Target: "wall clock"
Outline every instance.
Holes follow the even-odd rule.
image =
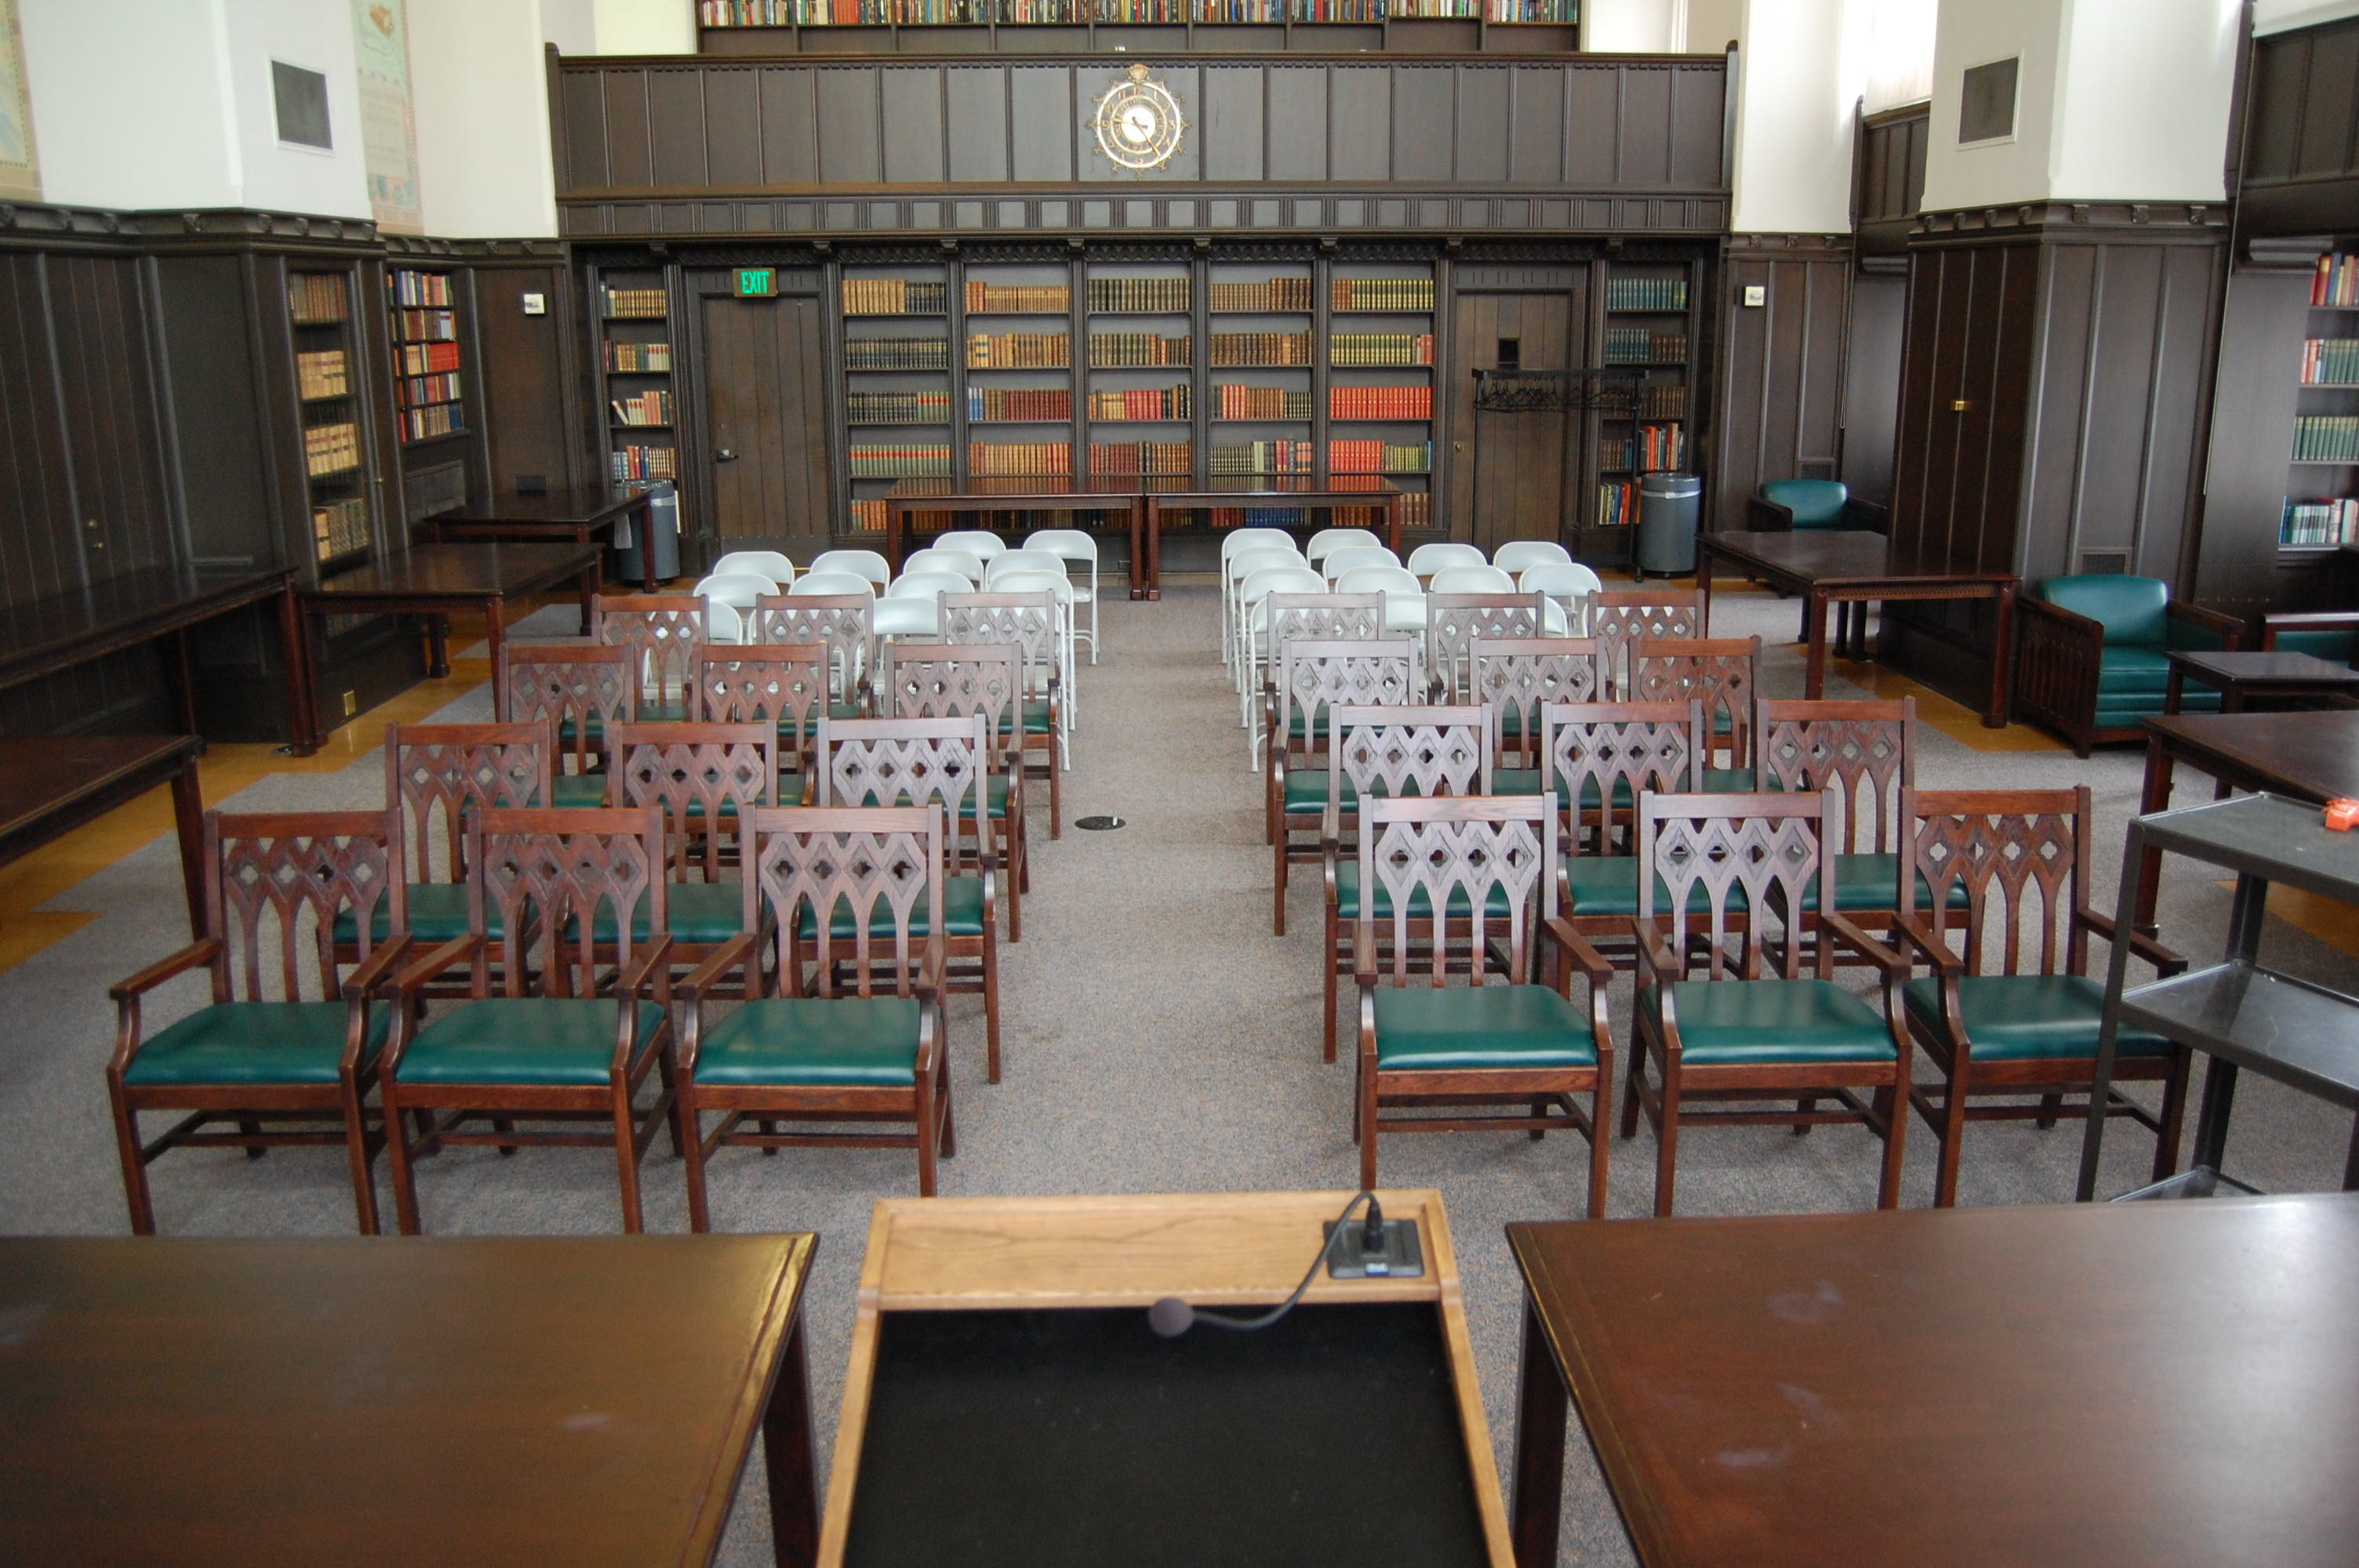
[[[1147,65],[1135,63],[1127,68],[1127,77],[1109,89],[1098,102],[1093,118],[1096,138],[1104,155],[1118,167],[1136,170],[1158,168],[1177,154],[1187,124],[1177,99],[1161,82],[1149,80]]]

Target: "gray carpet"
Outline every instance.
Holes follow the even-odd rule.
[[[1271,937],[1259,789],[1216,650],[1216,607],[1210,590],[1179,589],[1158,604],[1105,603],[1103,663],[1082,668],[1082,723],[1065,794],[1067,816],[1119,813],[1127,828],[1049,840],[1036,816],[1035,882],[1021,944],[1003,952],[1006,1081],[984,1085],[980,1002],[955,998],[950,1018],[961,1152],[942,1167],[950,1195],[1350,1188],[1357,1172],[1349,1126],[1351,1065],[1319,1061],[1318,879],[1297,876],[1288,939]],[[125,1225],[102,1077],[114,1028],[104,987],[183,942],[176,860],[161,840],[57,898],[52,907],[102,912],[87,927],[0,978],[0,1013],[16,1021],[0,1054],[0,1232],[120,1233]],[[1383,1182],[1440,1188],[1451,1215],[1486,1409],[1504,1471],[1512,1437],[1519,1293],[1500,1231],[1505,1221],[1582,1213],[1585,1156],[1578,1139],[1481,1135],[1396,1138],[1384,1144]],[[808,1306],[821,1452],[832,1439],[869,1206],[876,1196],[914,1192],[914,1159],[902,1152],[790,1151],[773,1160],[732,1151],[712,1171],[715,1225],[731,1230],[818,1229],[823,1237]],[[1877,1147],[1863,1130],[1824,1128],[1800,1140],[1777,1128],[1710,1130],[1682,1137],[1679,1208],[1695,1215],[1841,1210],[1873,1203]],[[618,1227],[612,1158],[592,1151],[454,1151],[426,1162],[419,1178],[427,1227],[435,1233],[605,1232]],[[345,1234],[352,1221],[340,1152],[284,1150],[255,1162],[229,1153],[179,1153],[153,1171],[159,1223],[167,1234]],[[2082,763],[2064,752],[1979,753],[1923,726],[1919,778],[1927,786],[2092,785],[2100,812],[2093,903],[2112,909],[2123,824],[2136,802],[2139,758],[2125,748]],[[2338,1184],[2349,1117],[2249,1077],[2240,1092],[2230,1167],[2271,1190],[2324,1190]],[[1961,1196],[1972,1205],[2061,1201],[2069,1196],[2081,1139],[2070,1122],[2045,1133],[2026,1123],[1975,1129],[1969,1137]],[[1629,1552],[1584,1444],[1572,1443],[1561,1562],[1620,1564]],[[377,801],[382,763],[372,754],[335,775],[275,777],[223,804],[237,809],[352,806]],[[1767,695],[1800,695],[1792,603],[1734,595],[1716,604],[1713,633],[1768,638]],[[2164,938],[2198,957],[2217,950],[2228,905],[2223,886],[2180,868],[2165,881]],[[2330,983],[2359,988],[2359,965],[2275,920],[2266,936],[2272,958]],[[1645,1130],[1613,1150],[1610,1213],[1633,1217],[1649,1211],[1653,1142]],[[679,1168],[659,1144],[645,1162],[650,1228],[686,1228]],[[2114,1129],[2103,1184],[2118,1191],[2142,1182],[2153,1146],[2139,1130]],[[767,1561],[764,1509],[740,1509],[724,1560]],[[1930,1201],[1932,1143],[1911,1126],[1905,1202]],[[151,1027],[201,1001],[192,979],[154,999]],[[441,717],[488,718],[488,692],[478,689]],[[531,630],[570,635],[571,610],[544,611]],[[1630,1018],[1626,981],[1613,997],[1617,1033]]]

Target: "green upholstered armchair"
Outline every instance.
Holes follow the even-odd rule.
[[[1865,530],[1885,534],[1888,526],[1888,511],[1884,505],[1850,497],[1846,485],[1835,480],[1789,479],[1767,481],[1748,501],[1746,525],[1754,530],[1784,531],[1820,529]]]
[[[2359,663],[2359,611],[2273,614],[2263,617],[2261,650],[2310,654],[2314,656],[2345,664]]]
[[[2244,623],[2233,617],[2172,600],[2168,584],[2156,579],[2111,574],[2053,577],[2033,583],[2018,601],[2015,703],[2021,716],[2059,731],[2084,759],[2093,744],[2141,739],[2140,719],[2164,711],[2169,669],[2167,653],[2180,650],[2233,650],[2241,646]],[[2190,681],[2184,687],[2181,708],[2188,712],[2218,711],[2220,693]]]

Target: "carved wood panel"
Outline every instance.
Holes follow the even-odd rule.
[[[1358,814],[1363,894],[1359,929],[1376,965],[1395,987],[1416,983],[1444,986],[1453,961],[1467,964],[1470,985],[1484,984],[1490,939],[1504,935],[1510,957],[1504,974],[1512,984],[1529,979],[1534,923],[1554,913],[1557,824],[1552,805],[1544,797],[1389,798],[1364,802]],[[1389,896],[1392,914],[1379,921],[1371,890],[1381,886]],[[1507,911],[1504,934],[1490,911],[1495,889]],[[1465,941],[1451,935],[1452,907],[1464,909]],[[1417,927],[1430,923],[1430,938]]]
[[[340,1000],[332,933],[338,914],[349,913],[356,923],[360,957],[367,957],[379,905],[389,908],[393,930],[403,926],[403,890],[395,842],[398,815],[390,811],[211,816],[205,830],[211,932],[225,944],[213,967],[215,1001]],[[265,990],[266,954],[276,959],[277,994]],[[307,969],[313,987],[303,986]]]

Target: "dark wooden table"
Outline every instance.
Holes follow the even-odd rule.
[[[0,1239],[0,1560],[14,1563],[701,1564],[714,1556],[756,1431],[763,1432],[778,1563],[812,1561],[818,1514],[800,1304],[815,1237],[215,1239]]]
[[[448,675],[447,615],[456,606],[479,606],[486,619],[495,714],[506,714],[504,612],[507,599],[547,590],[575,579],[585,619],[601,584],[603,548],[592,545],[456,543],[423,546],[331,578],[301,596],[305,610],[317,616],[370,613],[413,613],[434,617],[432,675]]]
[[[1703,594],[1707,623],[1715,561],[1807,600],[1808,654],[1805,697],[1816,700],[1823,695],[1827,652],[1827,608],[1829,604],[1984,599],[1994,601],[1996,621],[1984,724],[1995,729],[2006,724],[2010,705],[2008,662],[2017,578],[2008,573],[1958,568],[1894,545],[1886,535],[1860,530],[1807,530],[1791,532],[1742,531],[1699,535],[1698,585]],[[1864,611],[1853,628],[1851,656],[1865,658]]]
[[[2222,692],[2222,711],[2242,713],[2252,697],[2299,697],[2332,694],[2359,695],[2359,670],[2304,653],[2187,650],[2169,653],[2169,674],[2167,687],[2165,713],[2174,715],[2180,713],[2185,679],[2191,677]]]
[[[33,600],[0,612],[0,689],[28,682],[164,636],[174,637],[174,656],[165,661],[184,730],[197,730],[194,672],[188,635],[190,626],[246,605],[276,600],[288,681],[288,745],[299,756],[312,751],[314,719],[301,619],[291,569],[157,568],[134,571],[80,590]]]
[[[161,784],[171,787],[186,899],[193,935],[203,936],[202,807],[196,762],[206,748],[202,736],[190,735],[83,735],[0,739],[0,865],[12,861]]]
[[[1151,481],[1146,476],[1098,476],[1082,481],[1044,477],[971,479],[962,488],[951,480],[918,478],[899,480],[886,494],[886,557],[897,574],[901,566],[913,513],[940,513],[993,514],[1028,512],[1074,513],[1097,511],[1123,513],[1130,546],[1129,598],[1142,599],[1144,557],[1141,543],[1144,522],[1143,487]]]
[[[1342,490],[1305,478],[1297,481],[1276,476],[1236,476],[1224,480],[1216,476],[1208,487],[1147,494],[1145,501],[1145,599],[1159,600],[1160,542],[1164,512],[1236,508],[1248,513],[1278,509],[1332,510],[1340,506],[1366,507],[1381,513],[1385,544],[1397,554],[1400,546],[1399,491],[1387,483],[1375,490]]]
[[[617,496],[600,487],[502,495],[481,506],[468,506],[444,515],[425,520],[430,543],[503,540],[587,544],[603,533],[611,546],[613,535],[624,519],[631,518],[644,545],[652,498],[647,491]],[[650,593],[659,589],[653,547],[643,547],[643,587]]]
[[[1513,1498],[1518,1563],[1554,1564],[1568,1392],[1578,1408],[1641,1563],[1661,1565],[2096,1565],[2260,1564],[2343,1568],[2359,1555],[2359,1197],[2313,1195],[2201,1202],[1952,1209],[1748,1218],[1508,1225],[1506,1230],[1528,1291]]]
[[[2144,816],[2169,809],[2177,764],[2184,763],[2218,780],[2217,796],[2234,789],[2288,795],[2321,804],[2336,797],[2359,797],[2359,708],[2278,713],[2170,714],[2147,717],[2147,751],[2139,814]],[[2157,851],[2147,856],[2137,914],[2138,925],[2152,930],[2161,859]]]

